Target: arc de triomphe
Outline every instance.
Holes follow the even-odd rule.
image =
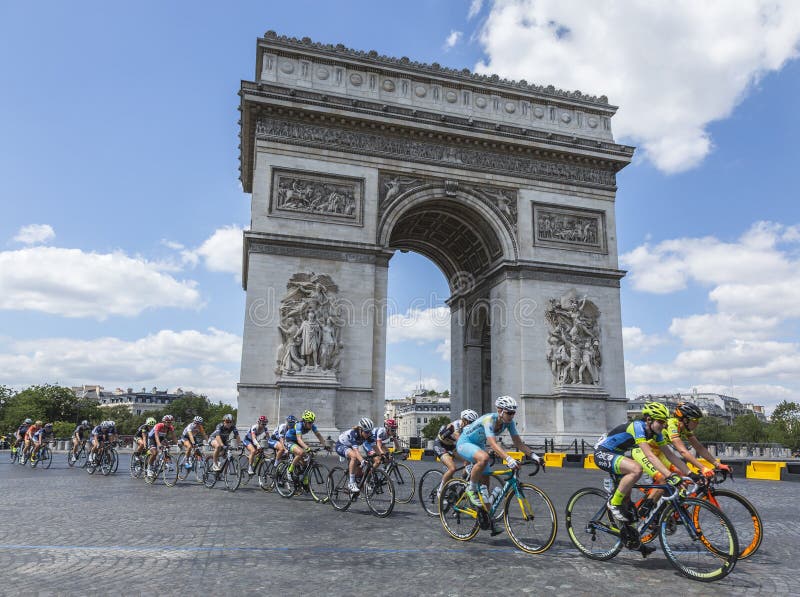
[[[609,121],[617,109],[605,99],[461,71],[269,33],[257,43],[255,81],[241,84],[241,180],[244,191],[252,194],[251,227],[244,234],[243,286],[247,292],[239,398],[239,417],[243,424],[263,412],[273,421],[308,408],[316,411],[323,434],[350,427],[363,415],[383,420],[388,266],[394,251],[415,251],[430,258],[446,276],[451,290],[451,387],[453,413],[467,407],[486,413],[496,395],[509,394],[521,401],[517,422],[526,438],[593,438],[626,416],[620,308],[615,215],[616,173],[631,161],[634,148],[614,143]]]

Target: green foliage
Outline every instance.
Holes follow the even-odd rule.
[[[783,400],[775,409],[771,417],[772,423],[775,426],[777,434],[782,438],[781,443],[789,447],[794,451],[800,450],[800,404],[794,402],[790,402]]]
[[[449,417],[443,416],[437,416],[430,419],[428,423],[422,428],[421,432],[423,437],[428,440],[435,439],[440,428],[444,425],[449,423],[450,421]]]
[[[702,442],[721,442],[726,441],[727,427],[723,419],[717,417],[709,416],[701,419],[695,433],[698,439]]]
[[[0,409],[0,430],[9,430],[18,426],[27,417],[45,422],[62,421],[78,421],[85,418],[96,419],[99,413],[99,407],[91,400],[77,398],[73,392],[68,388],[56,385],[46,384],[32,386],[11,396],[7,388],[0,389],[0,396],[4,403]]]
[[[228,404],[220,402],[212,404],[205,395],[188,395],[177,399],[170,405],[141,417],[142,423],[148,416],[152,416],[159,420],[166,414],[170,414],[176,419],[175,427],[184,426],[196,416],[204,417],[206,431],[209,431],[221,422],[224,415],[230,413],[236,419],[237,409]],[[255,422],[242,421],[237,423],[242,426],[255,424]]]
[[[62,421],[57,421],[53,423],[54,437],[58,439],[63,439],[70,438],[76,426],[76,424],[72,422]]]

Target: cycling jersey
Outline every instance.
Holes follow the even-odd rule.
[[[348,450],[359,447],[366,444],[367,440],[363,438],[360,428],[354,428],[342,433],[337,439],[335,446],[336,453],[343,458],[346,458]]]
[[[674,439],[678,438],[685,441],[694,436],[694,433],[688,429],[685,425],[680,425],[679,419],[675,418],[670,418],[667,422],[665,436],[671,441]]]
[[[201,423],[190,422],[183,430],[181,436],[181,440],[189,440],[190,431],[195,438],[199,435],[205,435],[205,431]]]
[[[17,435],[20,439],[25,437],[26,433],[30,426],[31,425],[23,424],[21,425],[20,425],[17,431]]]
[[[285,436],[286,431],[288,427],[288,424],[284,422],[279,425],[274,431],[271,436],[271,440],[282,440]]]
[[[90,425],[86,425],[78,424],[74,430],[72,435],[78,435],[78,439],[83,439],[83,435],[84,431],[89,431],[92,429]]]
[[[39,428],[32,436],[32,439],[37,442],[43,442],[53,438],[53,430],[48,431],[43,428]]]
[[[244,442],[246,446],[251,443],[255,444],[258,443],[260,439],[265,439],[270,437],[270,434],[266,425],[259,431],[259,425],[255,424],[248,430],[244,437]]]
[[[519,435],[513,420],[508,423],[502,422],[499,431],[495,432],[495,426],[499,417],[499,413],[490,413],[482,416],[475,421],[464,428],[458,440],[458,444],[465,443],[471,443],[482,447],[486,445],[486,439],[490,437],[495,438],[507,430],[513,436]]]
[[[151,427],[150,426],[146,424],[142,424],[137,430],[134,435],[134,437],[138,438],[142,438],[148,436],[151,429]]]
[[[312,422],[311,428],[307,430],[304,428],[304,424],[302,421],[298,421],[295,426],[288,428],[285,435],[286,440],[289,442],[296,443],[298,435],[302,436],[306,433],[311,432],[317,433],[317,429],[316,425]]]
[[[35,433],[39,431],[41,428],[35,425],[35,424],[30,426],[29,426],[25,434],[26,439],[31,439]]]
[[[157,433],[159,440],[164,440],[167,434],[173,431],[174,427],[170,424],[162,422],[159,422],[149,431],[148,436],[149,439],[155,439]]]
[[[238,439],[239,435],[238,429],[233,425],[229,427],[225,427],[223,423],[219,423],[215,429],[209,437],[211,439],[219,437],[225,445],[227,445],[231,434]]]
[[[642,443],[646,442],[656,446],[663,446],[670,442],[664,438],[663,433],[655,433],[649,428],[644,420],[638,419],[631,422],[619,425],[611,430],[606,434],[600,437],[598,441],[595,445],[595,449],[605,450],[618,454],[622,454],[626,451]]]
[[[396,438],[395,436],[390,436],[388,430],[384,427],[377,427],[372,430],[370,439],[367,441],[374,444],[378,441],[385,443],[394,442]]]
[[[460,418],[450,423],[442,426],[439,430],[436,439],[441,443],[443,447],[447,447],[451,449],[455,446],[456,438],[454,437],[462,428],[462,421]]]

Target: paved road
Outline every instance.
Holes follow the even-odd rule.
[[[567,497],[580,486],[601,484],[603,473],[578,469],[551,469],[534,480],[549,493],[559,514],[559,532],[553,548],[545,554],[534,556],[517,551],[504,533],[493,539],[483,532],[470,543],[458,543],[447,536],[436,519],[426,517],[417,503],[398,505],[390,518],[381,520],[369,514],[363,501],[344,514],[302,498],[285,499],[248,486],[232,494],[218,487],[211,490],[185,482],[173,488],[146,485],[120,472],[107,478],[67,468],[60,454],[49,471],[9,465],[6,452],[0,453],[0,485],[4,492],[0,514],[0,594],[31,594],[144,593],[175,594],[187,592],[249,594],[260,590],[286,594],[337,595],[360,593],[404,595],[566,594],[618,595],[627,591],[687,594],[799,594],[800,588],[794,569],[800,537],[797,512],[800,484],[745,480],[737,480],[732,487],[757,504],[765,524],[765,542],[752,560],[741,562],[725,580],[709,585],[684,579],[673,570],[660,550],[644,561],[637,553],[624,552],[608,563],[595,563],[577,554],[564,531],[563,512]],[[419,473],[433,466],[433,462],[412,463]]]

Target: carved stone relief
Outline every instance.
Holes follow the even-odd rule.
[[[550,300],[545,316],[550,326],[546,359],[550,365],[554,386],[600,386],[602,361],[600,342],[599,310],[586,296],[578,297],[574,289],[559,298]]]
[[[341,333],[344,322],[337,305],[338,288],[329,275],[310,273],[296,273],[288,282],[286,295],[281,299],[279,332],[282,340],[276,351],[276,376],[300,376],[338,379],[342,348]]]
[[[358,225],[362,225],[363,201],[363,180],[297,171],[273,169],[270,205],[270,215],[281,217]]]
[[[605,224],[603,212],[533,203],[534,231],[534,245],[590,251],[607,253],[607,246],[605,234]]]

